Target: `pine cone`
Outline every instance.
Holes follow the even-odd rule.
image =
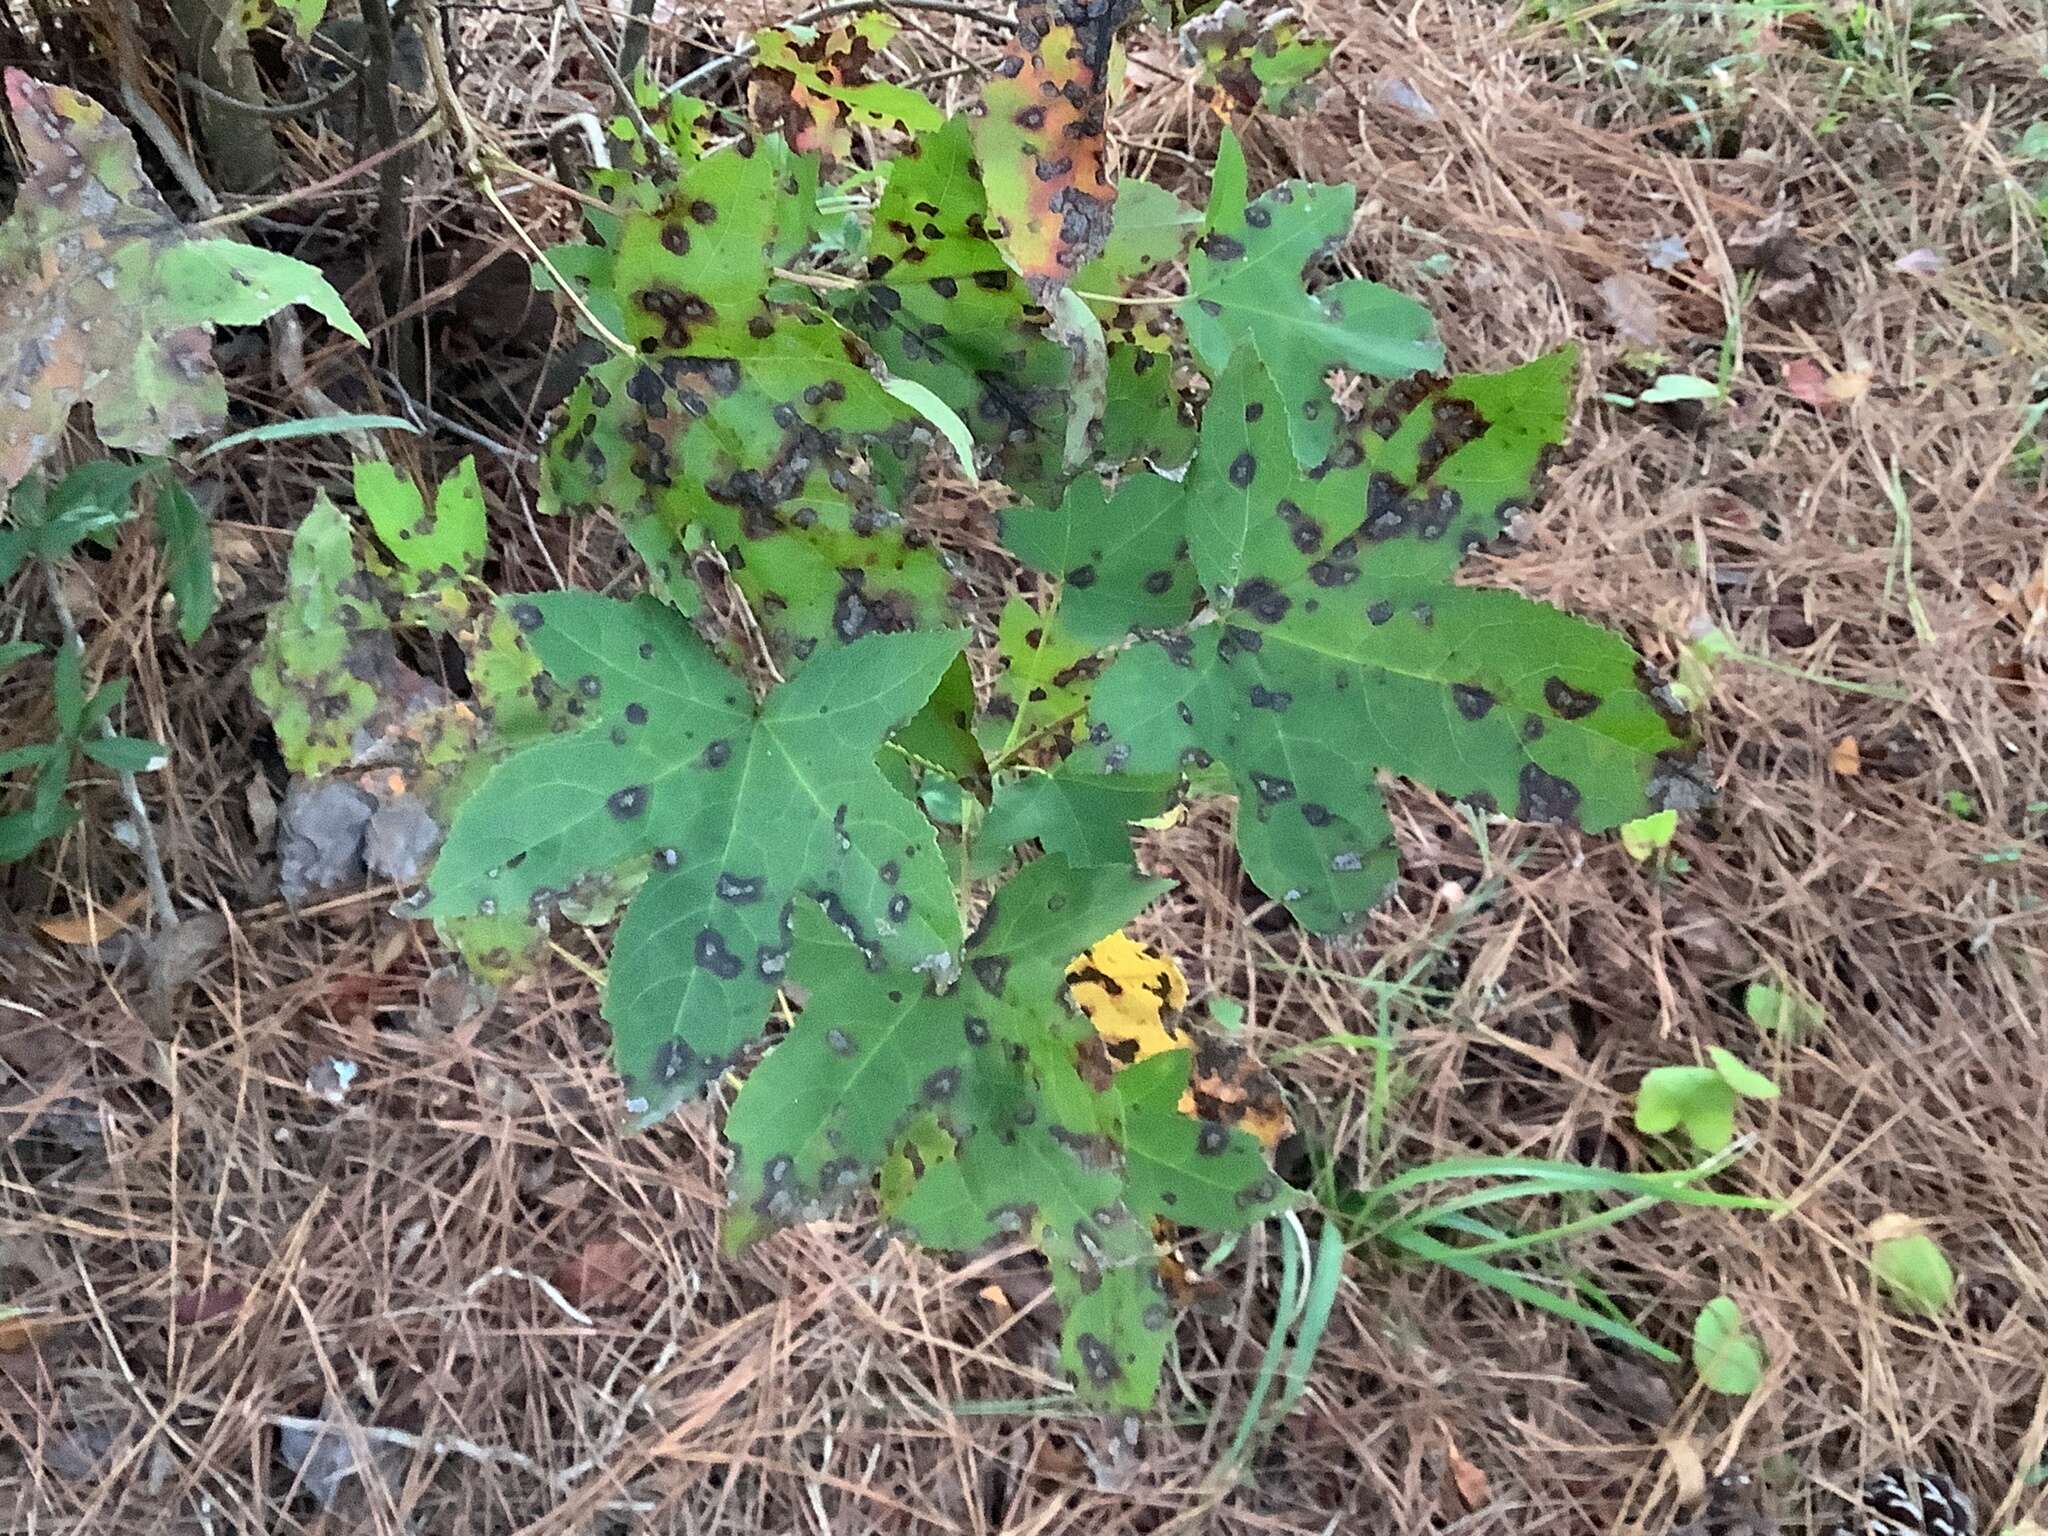
[[[1837,1526],[1831,1536],[1977,1536],[1974,1509],[1968,1498],[1949,1478],[1919,1469],[1891,1468],[1874,1475],[1863,1487],[1858,1505],[1846,1523]]]

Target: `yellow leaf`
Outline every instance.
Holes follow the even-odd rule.
[[[73,946],[96,945],[126,927],[141,908],[146,896],[144,889],[137,888],[111,906],[94,908],[80,914],[39,920],[38,926],[45,935],[60,943]]]
[[[1071,995],[1117,1062],[1127,1065],[1169,1051],[1188,1048],[1191,1043],[1174,1016],[1187,1006],[1189,994],[1185,976],[1170,956],[1119,931],[1092,946],[1069,965],[1066,975]]]

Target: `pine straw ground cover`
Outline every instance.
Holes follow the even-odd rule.
[[[154,802],[181,906],[227,925],[170,1018],[152,1020],[127,936],[65,945],[37,923],[119,903],[140,873],[105,830],[119,813],[110,785],[88,795],[88,830],[0,888],[7,1124],[0,1243],[9,1299],[34,1311],[0,1351],[1,1503],[9,1530],[139,1531],[1668,1532],[1694,1519],[1702,1476],[1738,1469],[1770,1482],[1784,1530],[1817,1527],[1869,1468],[1904,1462],[1951,1470],[1995,1529],[2047,1513],[2048,1254],[2048,1026],[2042,828],[2048,792],[2048,502],[2012,461],[2048,342],[2041,234],[2008,152],[2048,110],[2040,12],[1995,1],[1944,25],[1906,5],[1536,8],[1425,0],[1402,9],[1308,7],[1341,46],[1319,110],[1251,133],[1255,173],[1356,181],[1364,212],[1343,263],[1423,295],[1461,366],[1502,366],[1572,338],[1589,349],[1575,442],[1499,580],[1622,626],[1664,663],[1708,625],[1753,659],[1720,666],[1707,715],[1720,807],[1678,833],[1681,875],[1550,829],[1484,828],[1420,793],[1396,797],[1408,879],[1355,944],[1308,944],[1241,881],[1221,812],[1151,836],[1145,862],[1182,883],[1145,935],[1183,959],[1197,991],[1236,998],[1304,1133],[1365,1181],[1441,1155],[1519,1153],[1642,1167],[1631,1103],[1641,1072],[1727,1044],[1771,1069],[1783,1096],[1742,1113],[1756,1140],[1725,1182],[1786,1201],[1782,1216],[1660,1210],[1569,1247],[1580,1272],[1674,1345],[1709,1297],[1735,1296],[1770,1352],[1764,1386],[1726,1399],[1441,1270],[1353,1261],[1297,1411],[1233,1481],[1218,1476],[1272,1327],[1282,1231],[1243,1245],[1179,1329],[1185,1385],[1130,1446],[1079,1416],[968,1408],[1050,1391],[1043,1278],[1013,1253],[955,1271],[847,1225],[788,1232],[736,1262],[718,1253],[722,1153],[709,1113],[623,1136],[580,937],[531,986],[478,1012],[383,889],[290,912],[275,897],[275,763],[244,683],[293,522],[344,462],[339,447],[241,450],[220,470],[223,561],[242,589],[194,655],[152,616],[154,554],[138,536],[71,585],[97,663],[135,677],[134,730],[174,744]],[[574,36],[543,14],[461,9],[471,111],[514,135],[604,100]],[[504,302],[473,291],[507,233],[442,163],[423,167],[412,218],[423,251],[468,253],[427,305],[506,376]],[[623,564],[612,530],[528,519],[532,466],[489,460],[504,584],[606,586]],[[1138,68],[1119,123],[1127,163],[1194,193],[1217,128],[1175,71]],[[1908,1321],[1874,1295],[1864,1231],[1888,1211],[1926,1217],[1957,1267],[1963,1302],[1938,1322]],[[1678,370],[1731,379],[1727,407],[1617,405],[1647,382],[1621,365],[1649,328]],[[964,488],[929,511],[992,605],[1013,579]],[[1828,1015],[1804,1040],[1759,1041],[1740,999],[1758,977],[1803,986]],[[525,385],[442,402],[519,450],[537,441]],[[1373,1053],[1325,1039],[1372,1033],[1380,1000],[1399,1035],[1385,1134],[1369,1134]],[[935,70],[990,57],[989,39],[952,15],[917,15]],[[683,21],[663,23],[653,53],[669,79],[702,60]],[[301,185],[346,166],[345,149],[295,136]],[[244,358],[237,387],[272,414],[283,386],[262,357]],[[368,230],[368,192],[318,196],[334,227]],[[358,358],[315,359],[331,392],[365,399]],[[334,1057],[361,1071],[325,1098],[307,1080]],[[307,1457],[309,1420],[355,1426]],[[568,210],[529,196],[521,212],[563,230]],[[21,586],[8,599],[38,633],[51,622]]]

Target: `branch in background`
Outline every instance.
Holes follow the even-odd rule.
[[[645,54],[654,0],[631,0],[629,13],[623,27],[617,62],[617,73],[629,82]]]
[[[622,111],[648,146],[664,172],[673,175],[677,169],[673,155],[664,141],[655,134],[640,107],[634,92],[625,75],[613,62],[583,15],[580,0],[561,0],[563,10],[590,53],[604,72]]]
[[[240,104],[263,99],[263,90],[246,37],[237,20],[237,0],[173,0],[170,9],[180,36],[180,51],[185,69],[208,84],[232,106],[207,95],[199,98],[197,118],[207,154],[223,182],[233,191],[252,192],[277,180],[283,172],[283,157],[269,121]],[[132,6],[125,0],[116,10],[126,20],[132,19]]]
[[[388,321],[403,309],[407,245],[406,180],[404,158],[394,152],[380,165],[376,260],[384,317]],[[365,120],[375,135],[378,150],[394,151],[402,138],[393,104],[394,46],[391,12],[381,0],[372,0],[361,7],[367,58],[362,78],[365,89]],[[391,330],[393,369],[415,393],[424,393],[424,359],[410,328],[400,325]]]

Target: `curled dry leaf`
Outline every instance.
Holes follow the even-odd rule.
[[[77,914],[38,920],[37,926],[47,936],[59,943],[72,946],[92,946],[125,929],[140,911],[146,898],[146,891],[139,887],[111,905],[92,908]]]
[[[638,1247],[624,1238],[614,1238],[589,1241],[577,1254],[557,1267],[550,1280],[572,1305],[585,1310],[624,1302],[635,1292],[646,1267]]]

